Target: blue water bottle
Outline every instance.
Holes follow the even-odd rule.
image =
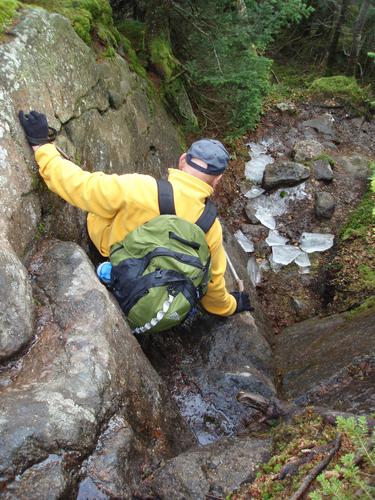
[[[110,284],[111,280],[112,264],[109,262],[103,262],[98,266],[96,271],[99,278],[101,282],[107,285]]]

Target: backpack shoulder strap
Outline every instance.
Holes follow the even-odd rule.
[[[173,186],[169,181],[162,179],[157,180],[158,195],[158,199],[159,209],[160,215],[176,215],[173,192]]]
[[[217,209],[213,202],[209,199],[207,197],[204,210],[201,215],[195,223],[197,225],[202,229],[204,233],[207,233],[214,223],[217,216]]]

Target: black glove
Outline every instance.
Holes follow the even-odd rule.
[[[250,301],[249,294],[246,292],[238,292],[234,291],[229,294],[231,295],[236,299],[237,305],[236,309],[234,313],[239,313],[245,311],[252,311],[255,309],[251,306]]]
[[[32,111],[25,115],[23,111],[19,111],[19,119],[22,126],[25,132],[28,142],[32,145],[40,145],[48,143],[53,141],[56,137],[56,130],[48,126],[47,119],[45,115],[36,111]]]

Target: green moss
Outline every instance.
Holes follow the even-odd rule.
[[[120,41],[120,36],[113,23],[112,11],[109,0],[24,0],[24,3],[36,5],[46,9],[46,10],[59,13],[70,20],[74,29],[86,44],[90,45],[95,37],[106,47],[117,47]]]
[[[373,220],[373,210],[375,195],[369,190],[364,196],[356,210],[352,213],[348,221],[343,228],[340,235],[341,239],[344,241],[353,237],[358,238],[365,238],[372,224]]]
[[[358,315],[366,311],[375,310],[375,296],[371,296],[373,297],[368,297],[362,304],[357,307],[346,312],[345,315],[349,320],[355,319]]]
[[[17,0],[1,0],[0,5],[0,36],[4,32],[5,28],[10,24],[15,14],[17,9],[20,5]]]
[[[366,98],[366,91],[360,87],[355,79],[351,77],[344,76],[338,75],[340,76],[322,77],[313,81],[309,88],[312,94],[329,98],[338,98],[347,103],[354,104],[362,103]]]
[[[326,153],[322,153],[322,154],[315,158],[313,159],[315,160],[319,160],[328,161],[331,166],[335,166],[336,162],[336,161],[333,157]]]
[[[127,37],[123,36],[121,38],[122,42],[126,55],[127,60],[131,69],[140,76],[145,79],[147,79],[147,74],[146,70],[142,65],[139,60],[135,51],[134,50],[130,41]]]
[[[156,37],[151,40],[149,49],[150,53],[150,57],[152,62],[159,72],[163,77],[166,82],[168,82],[175,77],[175,73],[180,64],[173,54],[169,41],[164,38]]]
[[[144,23],[136,20],[126,19],[118,23],[116,26],[119,32],[125,36],[131,43],[134,49],[137,53],[144,52],[144,40],[145,28]]]

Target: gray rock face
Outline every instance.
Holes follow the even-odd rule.
[[[293,162],[282,162],[280,163],[271,164],[266,166],[263,178],[263,184],[264,189],[269,190],[285,186],[294,186],[306,180],[310,175],[310,171],[308,167],[299,163]]]
[[[343,167],[346,174],[355,180],[362,181],[366,180],[370,177],[369,161],[367,158],[357,155],[355,156],[347,157],[343,157],[340,159],[340,163]]]
[[[19,349],[29,342],[34,334],[33,324],[34,308],[32,292],[28,277],[26,270],[12,250],[8,245],[7,247],[3,245],[0,249],[0,322],[1,326],[0,333],[0,360],[3,360],[17,352]]]
[[[242,427],[242,419],[250,416],[250,411],[238,402],[236,398],[239,391],[251,391],[269,398],[276,394],[273,379],[270,347],[263,335],[263,331],[248,312],[225,319],[205,315],[192,325],[190,331],[176,329],[171,333],[154,334],[144,349],[155,368],[166,382],[178,405],[182,414],[186,416],[200,444],[206,444],[224,436],[230,436]]]
[[[271,450],[270,441],[264,439],[238,438],[231,440],[226,440],[195,450],[186,452],[167,462],[165,466],[159,469],[146,480],[142,487],[142,494],[147,493],[153,498],[181,500],[204,500],[211,495],[215,497],[224,498],[244,481],[250,481],[254,479],[258,466],[269,459]]]
[[[0,193],[2,201],[0,209],[0,229],[21,258],[35,237],[41,218],[41,202],[45,213],[49,214],[47,231],[50,236],[59,236],[79,242],[84,228],[84,221],[73,209],[66,213],[56,195],[38,196],[43,190],[38,182],[38,175],[32,152],[26,141],[18,119],[18,109],[35,109],[46,114],[50,125],[59,131],[57,143],[77,162],[85,169],[119,174],[137,171],[161,176],[167,167],[176,165],[180,152],[180,144],[177,132],[157,98],[149,95],[146,82],[130,71],[125,60],[118,56],[111,62],[96,63],[94,54],[75,33],[68,20],[57,14],[51,14],[41,9],[28,9],[20,12],[20,22],[15,25],[8,40],[0,45],[0,106],[2,110],[2,119],[0,127]],[[73,222],[65,226],[65,234],[61,235],[61,217],[65,217]]]
[[[326,192],[317,192],[315,202],[315,212],[317,217],[329,219],[331,218],[334,212],[336,203],[334,197],[330,193]]]
[[[315,158],[322,154],[324,150],[323,146],[318,142],[314,140],[304,140],[297,142],[294,146],[294,158],[296,162],[307,161]]]
[[[354,366],[362,364],[361,358],[374,357],[375,349],[374,311],[369,310],[357,315],[351,320],[343,314],[331,316],[324,318],[311,318],[287,328],[277,337],[276,354],[275,359],[277,368],[282,375],[282,385],[283,393],[286,398],[298,398],[343,411],[363,409],[369,413],[375,409],[375,401],[373,393],[373,377],[374,371],[370,371],[368,376],[364,375],[365,381],[359,377],[355,377],[356,370]],[[352,395],[356,393],[356,398],[345,398],[345,389],[349,384]],[[346,376],[338,377],[340,371],[348,372]]]
[[[325,136],[331,140],[336,140],[336,132],[335,132],[332,119],[328,116],[322,116],[308,120],[302,121],[302,127],[307,127],[315,129],[316,131]]]
[[[333,180],[334,175],[330,163],[326,160],[318,160],[313,163],[313,172],[315,179],[329,182]]]
[[[57,498],[69,484],[71,474],[96,447],[96,437],[107,420],[118,411],[122,416],[125,430],[139,434],[142,443],[130,457],[126,455],[126,433],[119,445],[127,458],[119,459],[118,467],[126,460],[142,460],[151,464],[163,457],[169,457],[187,448],[194,440],[170,399],[164,385],[143,354],[136,340],[128,328],[118,307],[98,280],[84,252],[76,244],[51,241],[45,244],[33,259],[30,266],[35,292],[39,302],[37,321],[38,340],[28,354],[24,356],[16,375],[6,378],[6,373],[2,373],[1,387],[0,438],[2,445],[0,451],[0,473],[7,487],[4,491],[17,497],[19,488],[27,488],[28,478],[35,478],[35,483],[29,483],[29,493],[40,484],[49,484],[51,498]],[[58,480],[49,481],[45,474],[50,474],[51,464],[59,471]],[[12,481],[20,473],[25,477],[23,481]],[[52,455],[58,455],[51,462],[43,463]],[[31,468],[37,463],[41,466],[35,470]],[[71,471],[66,476],[63,470]]]

